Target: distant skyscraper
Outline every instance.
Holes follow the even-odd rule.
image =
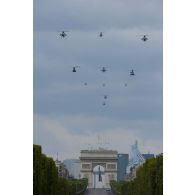
[[[136,141],[134,145],[131,146],[130,157],[129,163],[126,170],[127,173],[130,173],[131,169],[131,168],[140,166],[140,165],[144,163],[145,161],[144,157],[143,157],[138,148],[138,142]]]
[[[129,155],[127,154],[118,154],[117,170],[117,181],[121,181],[125,179],[126,171],[127,166],[129,162]]]
[[[81,170],[80,165],[80,160],[78,159],[67,159],[63,161],[66,166],[67,170],[68,168],[69,176],[70,176],[76,179],[79,179],[80,177],[80,168]]]

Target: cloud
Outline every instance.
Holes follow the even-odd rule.
[[[34,0],[34,97],[34,142],[42,145],[45,153],[54,156],[58,152],[63,158],[68,157],[78,157],[80,149],[84,148],[88,142],[97,143],[96,137],[99,134],[110,142],[110,147],[121,152],[128,152],[130,144],[134,143],[135,139],[139,141],[141,150],[144,152],[150,151],[156,153],[162,152],[162,30],[162,0],[139,0],[135,1],[127,0],[58,0],[54,1],[50,0]],[[59,30],[69,30],[68,35],[64,40],[59,36]],[[144,33],[149,34],[149,41],[143,43],[140,39]],[[104,94],[110,95],[106,101],[106,106],[102,106],[103,98]],[[129,76],[129,70],[134,69],[136,76],[133,78]],[[101,66],[106,66],[108,70],[104,75],[100,70]],[[79,65],[78,71],[74,74],[71,67]],[[104,36],[101,38],[97,36],[100,31],[104,31]],[[102,83],[106,83],[106,87],[102,87]],[[87,81],[87,86],[83,85]],[[123,85],[127,83],[127,88]]]
[[[54,1],[50,0],[46,2],[47,1],[35,1],[34,6],[34,13],[35,30],[38,29],[48,30],[49,29],[56,29],[61,30],[62,28],[69,29],[92,29],[125,28],[129,26],[132,28],[139,26],[139,28],[162,28],[162,0],[149,0],[146,2],[145,0],[129,1],[107,0],[65,0],[67,1],[60,0]]]
[[[128,127],[128,125],[121,128],[121,125],[117,126],[117,122],[112,121],[108,119],[102,118],[98,118],[79,116],[74,117],[72,116],[63,116],[61,119],[52,117],[48,117],[39,115],[34,115],[34,143],[39,144],[43,146],[43,151],[50,156],[56,157],[57,151],[62,159],[69,158],[78,158],[81,149],[93,148],[97,147],[97,143],[98,141],[97,136],[100,136],[102,139],[102,146],[117,150],[120,153],[129,153],[130,147],[136,140],[139,140],[140,150],[144,153],[149,151],[156,154],[162,152],[162,142],[161,135],[162,131],[156,128],[157,134],[153,130],[159,125],[154,121],[149,124],[139,121],[131,121],[132,125]],[[97,125],[101,126],[101,122],[104,123],[114,123],[112,127],[107,127],[103,125],[101,131],[94,131],[93,126],[95,127]],[[85,127],[84,129],[79,129],[79,132],[74,131],[78,126]],[[86,126],[87,120],[88,122],[88,129]]]

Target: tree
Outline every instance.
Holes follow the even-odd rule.
[[[163,157],[162,155],[158,156],[158,157],[146,160],[146,161],[142,166],[138,168],[136,173],[136,177],[133,181],[125,182],[120,182],[112,181],[111,184],[112,191],[116,194],[129,195],[163,195]]]
[[[33,145],[33,194],[36,195],[74,195],[78,194],[79,195],[83,195],[86,189],[88,183],[87,179],[73,180],[66,180],[68,179],[58,177],[58,172],[57,168],[53,159],[48,157],[44,154],[42,154],[42,151],[41,146],[37,145]]]

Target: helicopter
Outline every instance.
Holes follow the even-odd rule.
[[[73,66],[72,72],[76,72],[76,68],[80,67],[78,66]]]
[[[101,85],[104,87],[107,85],[104,83]]]
[[[147,36],[149,35],[142,35],[144,36],[140,39],[145,42],[148,40]]]
[[[127,83],[125,83],[124,86],[127,87]]]
[[[85,82],[84,85],[87,86],[87,82]]]
[[[61,36],[63,38],[65,38],[67,35],[67,33],[65,33],[69,31],[60,31],[58,32],[62,32],[58,35]]]
[[[134,76],[135,74],[133,68],[130,72],[130,76]]]
[[[102,104],[104,107],[106,104],[105,100]]]
[[[108,71],[107,70],[106,67],[102,67],[101,71],[104,72]]]
[[[103,98],[106,99],[108,98],[108,95],[103,95]]]
[[[103,32],[100,32],[99,37],[103,37]]]

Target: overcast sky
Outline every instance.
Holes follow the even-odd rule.
[[[99,135],[103,146],[116,150],[120,153],[129,153],[130,147],[137,139],[141,153],[151,152],[157,154],[162,152],[163,132],[163,112],[162,107],[163,89],[162,82],[163,72],[162,19],[162,0],[48,0],[34,0],[34,143],[42,145],[43,152],[50,156],[56,157],[57,151],[61,160],[68,158],[79,158],[80,150],[97,146]],[[68,36],[64,39],[58,36],[60,30],[68,30]],[[149,40],[145,42],[140,40],[143,34],[149,35]],[[108,95],[105,106],[102,105],[104,93]],[[106,66],[108,71],[104,73],[100,71],[102,66]],[[133,68],[136,76],[130,77],[129,72]],[[72,66],[79,66],[76,73],[72,72]],[[101,39],[98,35],[101,30],[105,33]],[[101,85],[105,83],[105,88]]]

